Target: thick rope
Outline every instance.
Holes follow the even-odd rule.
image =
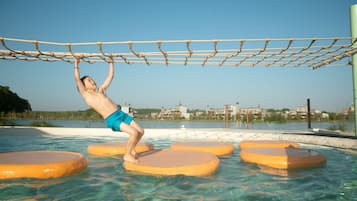
[[[297,38],[275,39],[226,39],[204,40],[175,40],[141,41],[103,42],[67,43],[50,42],[9,38],[0,38],[0,59],[8,60],[43,61],[58,61],[73,62],[73,57],[78,57],[82,61],[90,63],[111,61],[132,64],[162,64],[199,65],[203,66],[207,65],[226,66],[247,66],[254,67],[258,66],[273,67],[308,67],[315,69],[325,66],[346,66],[350,63],[346,60],[357,52],[352,47],[357,41],[357,39],[346,37],[322,38]],[[97,52],[77,52],[73,51],[73,46],[80,47],[87,46],[96,47]],[[108,52],[104,50],[106,45],[114,45],[123,52]],[[56,49],[63,47],[63,51],[45,51],[41,49],[41,45],[51,48]],[[171,44],[163,50],[164,44]],[[32,44],[32,49],[27,47],[29,46],[25,44]],[[138,49],[141,51],[134,50],[134,46]],[[140,48],[136,46],[140,44]]]

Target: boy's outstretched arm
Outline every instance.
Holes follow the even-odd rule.
[[[109,64],[109,69],[108,74],[106,79],[100,87],[99,90],[99,92],[104,93],[107,88],[108,88],[112,81],[114,76],[114,64],[113,60],[112,60],[108,62]]]
[[[85,88],[81,80],[80,80],[79,65],[78,67],[79,61],[80,59],[76,57],[74,57],[74,76],[77,87],[79,92],[81,93],[86,90],[85,89]]]

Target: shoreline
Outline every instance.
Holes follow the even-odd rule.
[[[235,147],[241,140],[288,140],[304,144],[324,146],[344,149],[348,149],[357,151],[357,137],[353,136],[340,136],[332,133],[317,133],[312,131],[290,130],[264,130],[242,129],[216,128],[192,128],[188,129],[172,128],[155,128],[151,129],[145,129],[145,133],[143,140],[157,139],[188,140],[203,140],[226,141],[235,142]],[[127,137],[127,135],[118,133],[106,128],[74,128],[52,127],[12,127],[2,126],[0,129],[0,135],[32,134],[53,135],[57,136],[80,137],[117,137],[115,138]]]
[[[272,122],[252,122],[248,124],[244,122],[229,122],[228,127],[234,129],[246,129],[269,130],[305,130],[303,131],[314,129],[317,130],[323,130],[324,132],[337,133],[344,135],[352,136],[355,135],[354,131],[354,125],[350,122],[313,122],[310,129],[307,126],[305,122],[286,122],[282,123]],[[3,124],[2,125],[0,121],[0,126],[17,126],[24,127],[22,126],[37,127],[45,127],[86,128],[105,128],[107,127],[104,121],[93,121],[71,120],[48,120],[44,121],[24,120],[14,120],[14,124]],[[159,128],[185,128],[189,129],[194,128],[225,128],[227,125],[225,122],[219,121],[187,121],[163,120],[159,121],[149,120],[140,121],[139,119],[138,123],[144,128],[148,128],[152,129]]]

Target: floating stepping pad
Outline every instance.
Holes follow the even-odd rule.
[[[140,154],[138,163],[124,162],[123,166],[127,170],[138,172],[146,174],[159,175],[176,175],[199,176],[204,176],[209,175],[215,172],[219,166],[219,161],[218,157],[212,154],[205,152],[195,151],[181,150],[165,149],[163,150],[157,150],[150,152]]]
[[[67,176],[77,173],[87,168],[87,160],[82,154],[73,152],[53,151],[24,151],[22,152],[18,152],[0,153],[0,179],[28,178],[37,178],[41,179],[52,178]]]
[[[320,153],[316,151],[307,149],[295,148],[251,148],[249,149],[245,149],[241,150],[240,155],[241,159],[246,162],[255,163],[257,164],[275,168],[284,169],[305,168],[317,166],[324,164],[326,161],[325,157]]]
[[[261,165],[260,167],[259,165],[259,172],[265,173],[266,174],[277,175],[285,177],[290,176],[297,176],[297,174],[295,172],[288,169],[279,169],[266,166]]]
[[[87,149],[88,153],[99,156],[108,156],[121,155],[125,153],[127,142],[108,142],[104,143],[101,143],[89,145]],[[135,148],[135,151],[138,153],[149,151],[154,149],[154,145],[150,143],[139,142]]]
[[[285,148],[290,147],[299,148],[299,144],[291,141],[283,140],[244,140],[239,143],[239,147],[240,149],[253,148]]]
[[[202,141],[194,141],[190,142],[177,142],[171,145],[171,149],[180,150],[187,150],[202,151],[211,153],[217,156],[222,156],[232,154],[234,150],[234,145],[230,143],[224,142],[203,141]]]

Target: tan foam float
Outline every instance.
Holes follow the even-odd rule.
[[[87,168],[87,160],[82,154],[73,152],[55,151],[21,151],[23,152],[18,152],[0,153],[0,179],[28,178],[36,178],[40,179],[53,178],[67,176],[77,173]]]
[[[103,143],[93,144],[89,145],[87,149],[88,153],[99,156],[108,156],[121,155],[125,153],[126,146],[127,142],[105,142],[107,143]],[[150,143],[139,142],[135,148],[135,151],[138,153],[149,151],[154,149],[154,145]]]
[[[241,150],[240,155],[241,159],[246,162],[254,163],[274,168],[284,169],[305,168],[318,166],[324,164],[326,161],[325,157],[320,153],[316,151],[308,149],[296,148],[250,148]]]
[[[299,148],[299,144],[291,141],[283,140],[244,140],[239,143],[239,147],[242,151],[242,149],[253,148],[285,148],[290,147]]]
[[[146,174],[157,175],[175,175],[198,176],[204,176],[209,175],[215,172],[219,166],[219,161],[218,157],[212,154],[206,152],[198,151],[179,150],[167,149],[162,150],[157,150],[140,154],[138,163],[124,162],[123,166],[127,170]]]
[[[177,142],[171,145],[171,149],[178,150],[187,150],[202,151],[206,152],[219,156],[229,155],[233,153],[234,149],[234,148],[233,144],[225,142],[204,141],[203,141],[192,141],[188,142]]]

